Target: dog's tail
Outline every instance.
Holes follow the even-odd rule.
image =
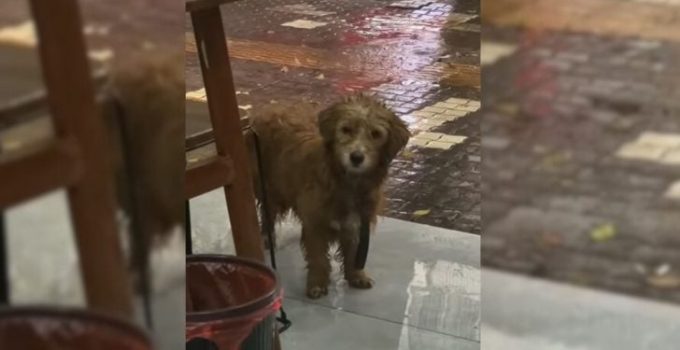
[[[111,129],[118,131],[114,138],[118,178],[118,194],[124,210],[131,218],[131,262],[134,269],[145,268],[148,262],[148,255],[153,243],[165,239],[177,226],[181,226],[184,218],[183,178],[184,170],[184,53],[173,56],[143,53],[118,62],[111,71],[109,84],[104,91],[105,107],[108,122],[114,125]]]
[[[261,224],[261,230],[265,243],[266,249],[271,249],[276,246],[275,225],[277,218],[267,194],[266,185],[266,169],[264,169],[264,163],[262,159],[263,151],[259,137],[255,129],[251,127],[246,134],[246,139],[249,151],[251,167],[250,167],[253,178],[253,183],[257,201],[257,206]]]

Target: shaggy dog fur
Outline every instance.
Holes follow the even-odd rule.
[[[372,98],[359,95],[347,98],[321,111],[309,104],[298,104],[289,106],[271,105],[265,110],[255,113],[251,123],[260,140],[261,153],[270,217],[265,222],[274,223],[291,210],[302,222],[302,243],[308,269],[306,294],[311,298],[318,298],[327,294],[331,267],[329,251],[333,243],[339,243],[338,257],[342,260],[344,275],[350,286],[357,288],[371,288],[373,282],[364,271],[353,267],[359,238],[360,217],[368,217],[374,225],[383,201],[382,189],[391,161],[406,144],[410,135],[406,125],[390,110]],[[260,200],[257,166],[253,166],[253,172],[256,176],[256,191]]]

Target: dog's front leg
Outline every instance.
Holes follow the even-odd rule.
[[[354,288],[365,289],[370,289],[373,285],[373,281],[363,269],[359,269],[355,267],[356,258],[360,234],[359,232],[360,228],[359,219],[357,215],[356,218],[351,218],[347,220],[348,224],[343,227],[343,231],[340,236],[340,248],[342,255],[342,266],[345,278],[350,286]]]
[[[308,271],[306,293],[309,298],[313,299],[317,299],[328,294],[328,286],[330,282],[331,264],[329,255],[330,241],[330,237],[328,230],[308,222],[303,222],[302,239]]]

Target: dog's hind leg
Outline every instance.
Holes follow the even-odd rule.
[[[303,221],[302,244],[308,270],[306,294],[310,299],[317,299],[328,294],[328,286],[330,282],[331,262],[329,254],[330,244],[330,237],[328,229],[322,228],[319,231],[319,225],[311,225]]]
[[[249,155],[251,173],[253,177],[254,192],[256,197],[261,224],[261,231],[264,243],[266,249],[272,249],[276,247],[275,226],[277,219],[282,211],[277,208],[272,204],[270,196],[272,194],[267,192],[267,183],[266,172],[263,167],[261,142],[256,132],[252,129],[248,129],[244,134]]]

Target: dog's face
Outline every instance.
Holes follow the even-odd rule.
[[[323,138],[332,151],[338,162],[348,173],[357,174],[367,173],[378,167],[386,167],[408,141],[410,134],[404,123],[391,111],[384,105],[369,97],[358,95],[346,99],[331,106],[319,114],[319,127]]]

